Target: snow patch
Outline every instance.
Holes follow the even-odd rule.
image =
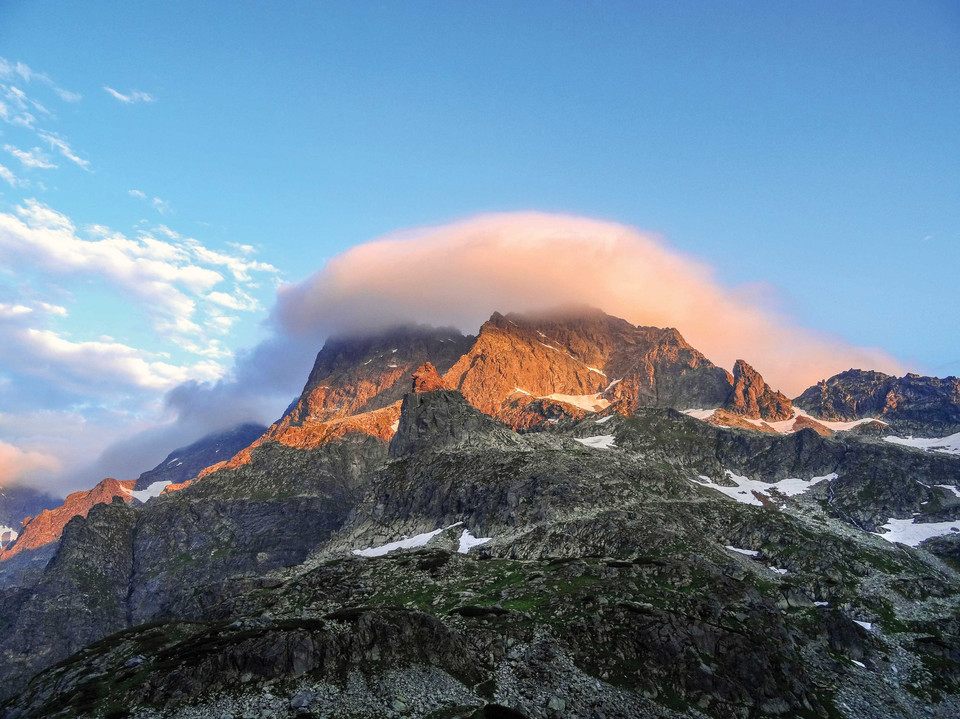
[[[858,620],[852,620],[863,628],[868,631],[873,631],[873,625],[871,622],[867,622]]]
[[[759,555],[759,551],[739,548],[730,545],[726,545],[725,549],[748,556],[755,557]]]
[[[794,407],[792,416],[786,420],[776,421],[768,421],[760,419],[754,419],[741,416],[743,420],[758,427],[767,426],[782,434],[788,434],[798,431],[796,424],[798,418],[805,417],[835,432],[848,431],[860,425],[871,422],[878,422],[885,425],[888,424],[876,418],[867,418],[846,422],[836,422],[824,420],[814,417],[801,409]],[[712,409],[690,409],[683,413],[701,420],[708,420],[716,410]]]
[[[787,478],[774,483],[763,482],[736,475],[731,470],[726,470],[727,477],[737,485],[732,487],[719,485],[705,475],[699,475],[699,479],[691,480],[703,486],[708,486],[742,503],[763,506],[762,502],[756,495],[760,495],[767,499],[772,499],[771,493],[775,491],[784,496],[795,496],[805,492],[815,485],[823,481],[832,481],[839,476],[835,473],[809,479]]]
[[[596,420],[595,424],[602,424],[609,421],[609,420],[613,419],[614,415],[609,415],[604,417],[603,417]],[[958,493],[958,496],[960,496],[960,493]]]
[[[601,435],[597,436],[584,438],[574,438],[579,442],[589,447],[600,449],[608,449],[616,447],[614,435]]]
[[[492,537],[482,538],[475,537],[465,528],[460,535],[458,552],[460,553],[467,554],[471,548],[484,544],[491,541]]]
[[[850,661],[854,664],[858,666],[858,667],[865,668],[866,665],[860,661],[851,659]]]
[[[825,607],[829,606],[829,602],[825,601],[815,601],[814,604],[819,607]]]
[[[145,490],[132,491],[132,496],[141,502],[145,502],[154,497],[159,496],[170,482],[164,481],[159,481],[150,484]]]
[[[690,410],[686,410],[682,413],[700,420],[705,420],[711,417],[717,409],[691,409]]]
[[[372,557],[382,556],[390,552],[400,549],[409,549],[424,546],[432,539],[436,536],[454,527],[462,525],[462,521],[427,533],[418,534],[412,537],[405,537],[399,540],[375,547],[357,550],[353,550],[352,553],[359,556]]]
[[[10,533],[9,540],[12,541],[18,538],[18,532],[14,529],[10,527],[0,525],[0,536],[8,532]]]
[[[398,419],[390,425],[390,427],[391,431],[395,432],[398,430],[399,426],[399,419]]]
[[[180,458],[174,457],[167,463],[168,466],[171,465],[179,459]]]
[[[942,484],[938,485],[934,485],[937,487],[946,489],[951,491],[956,497],[960,497],[960,490],[952,485],[945,485]]]
[[[581,395],[570,395],[555,393],[545,396],[544,398],[558,401],[573,405],[588,412],[593,412],[604,409],[611,404],[599,394]]]
[[[772,566],[767,567],[772,571],[781,575],[783,575],[787,574],[788,570],[787,569],[779,568]]]
[[[875,534],[890,542],[897,542],[916,547],[922,542],[933,537],[948,535],[960,531],[960,520],[941,522],[919,523],[912,519],[891,519],[879,528],[885,532]]]
[[[885,441],[896,444],[920,449],[924,451],[931,451],[949,454],[960,455],[960,432],[941,438],[916,438],[912,437],[904,438],[893,436],[884,437]]]
[[[622,378],[618,379],[616,379],[610,382],[601,392],[601,393],[605,393],[618,384],[622,381]]]

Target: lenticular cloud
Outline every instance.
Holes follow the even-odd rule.
[[[296,336],[372,329],[408,321],[457,326],[472,333],[494,311],[527,311],[577,304],[588,304],[637,324],[676,328],[715,363],[730,368],[738,357],[756,366],[770,383],[792,396],[818,380],[852,367],[900,372],[899,362],[880,350],[856,347],[794,324],[758,299],[719,285],[709,267],[668,247],[662,239],[624,225],[576,217],[529,213],[486,215],[448,225],[395,233],[353,248],[329,261],[323,269],[299,284],[282,288],[273,314],[283,333]]]

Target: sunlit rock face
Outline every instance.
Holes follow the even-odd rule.
[[[597,310],[581,308],[538,315],[495,314],[481,328],[477,341],[443,378],[447,387],[461,391],[470,404],[516,428],[526,428],[564,417],[577,419],[615,404],[619,411],[628,412],[643,406],[714,407],[724,403],[732,388],[732,377],[685,342],[677,330],[635,326]]]
[[[791,402],[787,397],[769,387],[757,371],[743,360],[738,360],[734,366],[733,377],[733,388],[730,397],[725,404],[725,409],[750,418],[777,421],[789,419],[793,415]]]
[[[74,492],[68,495],[61,506],[50,510],[45,510],[39,514],[25,519],[16,542],[0,553],[0,560],[8,559],[23,551],[35,549],[59,539],[67,523],[76,516],[85,517],[93,506],[102,503],[108,503],[117,498],[129,503],[133,498],[133,490],[136,480],[119,481],[112,478],[106,478],[90,490]]]

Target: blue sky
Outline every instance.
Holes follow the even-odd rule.
[[[724,287],[763,287],[763,298],[800,324],[894,354],[910,369],[942,375],[960,373],[960,343],[952,317],[960,307],[960,132],[960,12],[954,2],[727,3],[695,2],[272,3],[128,2],[73,3],[12,0],[0,5],[1,90],[0,154],[0,332],[8,335],[0,359],[0,456],[12,468],[0,480],[42,476],[130,432],[170,419],[163,394],[182,380],[213,380],[230,370],[236,353],[270,336],[263,326],[278,283],[300,281],[349,248],[396,229],[441,224],[484,212],[536,210],[611,220],[660,234],[673,250],[705,262]]]

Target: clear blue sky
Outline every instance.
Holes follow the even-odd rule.
[[[25,223],[24,202],[35,198],[29,217],[47,233],[53,221],[41,209],[70,219],[80,240],[92,240],[89,225],[105,226],[129,239],[152,237],[151,250],[113,248],[123,256],[163,261],[163,247],[193,237],[190,265],[221,273],[217,284],[181,275],[169,280],[197,310],[156,307],[146,286],[165,272],[159,265],[144,277],[128,266],[104,272],[80,260],[66,269],[37,249],[11,248],[25,232],[7,238],[0,300],[26,348],[0,359],[0,392],[8,414],[37,409],[143,418],[141,407],[179,377],[212,377],[231,364],[230,353],[256,342],[277,281],[298,281],[350,246],[397,228],[439,223],[484,211],[534,209],[610,219],[662,233],[673,247],[710,264],[723,284],[769,283],[798,323],[836,334],[855,344],[880,346],[924,372],[960,374],[960,289],[960,10],[955,2],[282,2],[56,2],[9,0],[0,4],[0,55],[8,65],[0,161],[13,179],[0,180],[0,212]],[[94,341],[124,345],[147,366],[125,366],[128,390],[92,389],[81,371],[68,382],[57,361],[97,355]],[[197,355],[169,323],[178,316],[206,326],[220,317],[219,356]],[[46,109],[26,106],[34,121],[15,123],[13,86]],[[238,275],[205,251],[265,264]],[[0,417],[0,439],[23,450],[31,440],[8,429]],[[231,296],[215,307],[202,297],[213,290]],[[46,353],[36,363],[27,356],[30,347]],[[64,308],[44,313],[39,302]]]

